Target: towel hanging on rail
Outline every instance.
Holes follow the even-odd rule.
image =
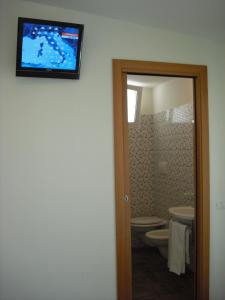
[[[170,271],[175,273],[178,275],[185,273],[185,263],[190,263],[189,247],[189,243],[190,229],[185,225],[172,220],[170,220],[169,225],[169,235],[168,256],[168,267]]]

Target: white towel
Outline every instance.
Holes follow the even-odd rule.
[[[175,273],[178,275],[185,273],[185,262],[190,263],[189,250],[189,230],[187,230],[187,226],[177,222],[171,220],[169,223],[169,237],[168,258],[168,266],[170,271]]]

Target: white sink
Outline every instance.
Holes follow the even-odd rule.
[[[187,206],[185,207],[173,207],[169,208],[169,212],[172,216],[173,217],[179,221],[185,223],[189,223],[194,220],[195,214],[195,209],[193,207]]]

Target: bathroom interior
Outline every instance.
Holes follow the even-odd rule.
[[[195,134],[194,93],[194,83],[192,78],[165,77],[159,76],[135,75],[129,74],[127,80],[128,145],[131,219],[132,280],[132,288],[133,300],[180,300],[195,299],[195,245],[195,229],[196,225],[195,212],[196,199]]]

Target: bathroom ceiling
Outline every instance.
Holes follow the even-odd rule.
[[[209,38],[218,40],[225,41],[225,0],[137,0],[63,0],[26,0],[28,1],[41,3],[95,14],[136,23],[175,31]]]
[[[169,81],[174,79],[174,77],[166,77],[158,76],[134,75],[128,75],[127,77],[127,81],[128,85],[130,85],[142,87],[148,87],[152,88],[158,85]]]

